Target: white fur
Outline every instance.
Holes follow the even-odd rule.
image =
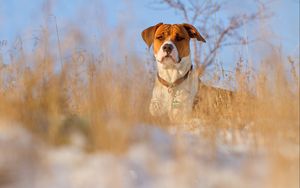
[[[185,80],[179,85],[170,90],[156,79],[154,87],[150,104],[150,113],[154,116],[162,116],[167,115],[173,121],[178,121],[185,120],[190,117],[192,110],[194,99],[197,92],[198,86],[198,75],[194,68],[190,73],[187,79]],[[157,63],[158,73],[161,78],[170,83],[172,83],[178,79],[182,77],[189,71],[192,64],[190,56],[184,57],[181,60],[178,64],[178,51],[173,43],[171,43],[174,47],[172,54],[172,58],[162,58],[167,54],[162,51],[162,47],[155,56]],[[167,42],[170,43],[170,41],[166,41],[162,46]]]
[[[178,52],[178,51],[176,47],[172,41],[168,40],[164,42],[161,46],[159,50],[155,55],[156,61],[161,63],[164,67],[168,67],[173,65],[174,63],[173,61],[177,62],[179,61]],[[169,58],[165,59],[163,58],[168,54],[164,51],[163,50],[163,46],[166,44],[171,44],[173,47],[173,49],[170,55],[173,58]]]

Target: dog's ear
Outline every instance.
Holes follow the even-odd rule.
[[[154,40],[155,31],[156,31],[158,27],[162,25],[164,23],[159,23],[146,29],[141,33],[143,39],[148,46],[149,47],[150,47]]]
[[[182,24],[183,26],[187,31],[190,37],[191,38],[195,38],[199,41],[206,42],[206,41],[200,34],[196,28],[190,24],[184,23]]]

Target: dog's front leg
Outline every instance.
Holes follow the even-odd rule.
[[[159,100],[153,99],[151,99],[150,106],[149,105],[149,110],[152,116],[158,116],[162,115],[161,104],[160,105]]]
[[[151,115],[154,116],[161,116],[165,114],[166,112],[165,102],[164,92],[163,88],[159,87],[155,86],[157,87],[154,87],[151,100],[150,103],[149,110]]]

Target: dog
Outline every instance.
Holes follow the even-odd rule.
[[[207,42],[195,27],[187,23],[179,24],[167,24],[159,23],[142,31],[141,35],[145,43],[150,47],[153,46],[153,50],[157,65],[157,73],[155,82],[149,107],[150,112],[152,116],[168,116],[170,120],[175,121],[186,120],[191,117],[193,109],[197,109],[194,104],[198,104],[208,95],[205,91],[213,91],[217,98],[219,98],[219,89],[212,88],[199,83],[199,78],[200,70],[194,68],[191,60],[190,49],[190,40],[195,39],[201,42]],[[230,94],[225,92],[225,96]]]

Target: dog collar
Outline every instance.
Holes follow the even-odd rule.
[[[178,79],[172,83],[170,83],[165,80],[159,76],[159,73],[157,73],[157,77],[159,82],[166,87],[170,89],[171,89],[179,85],[188,78],[189,73],[192,71],[193,67],[193,66],[192,64],[190,68],[184,76]]]

